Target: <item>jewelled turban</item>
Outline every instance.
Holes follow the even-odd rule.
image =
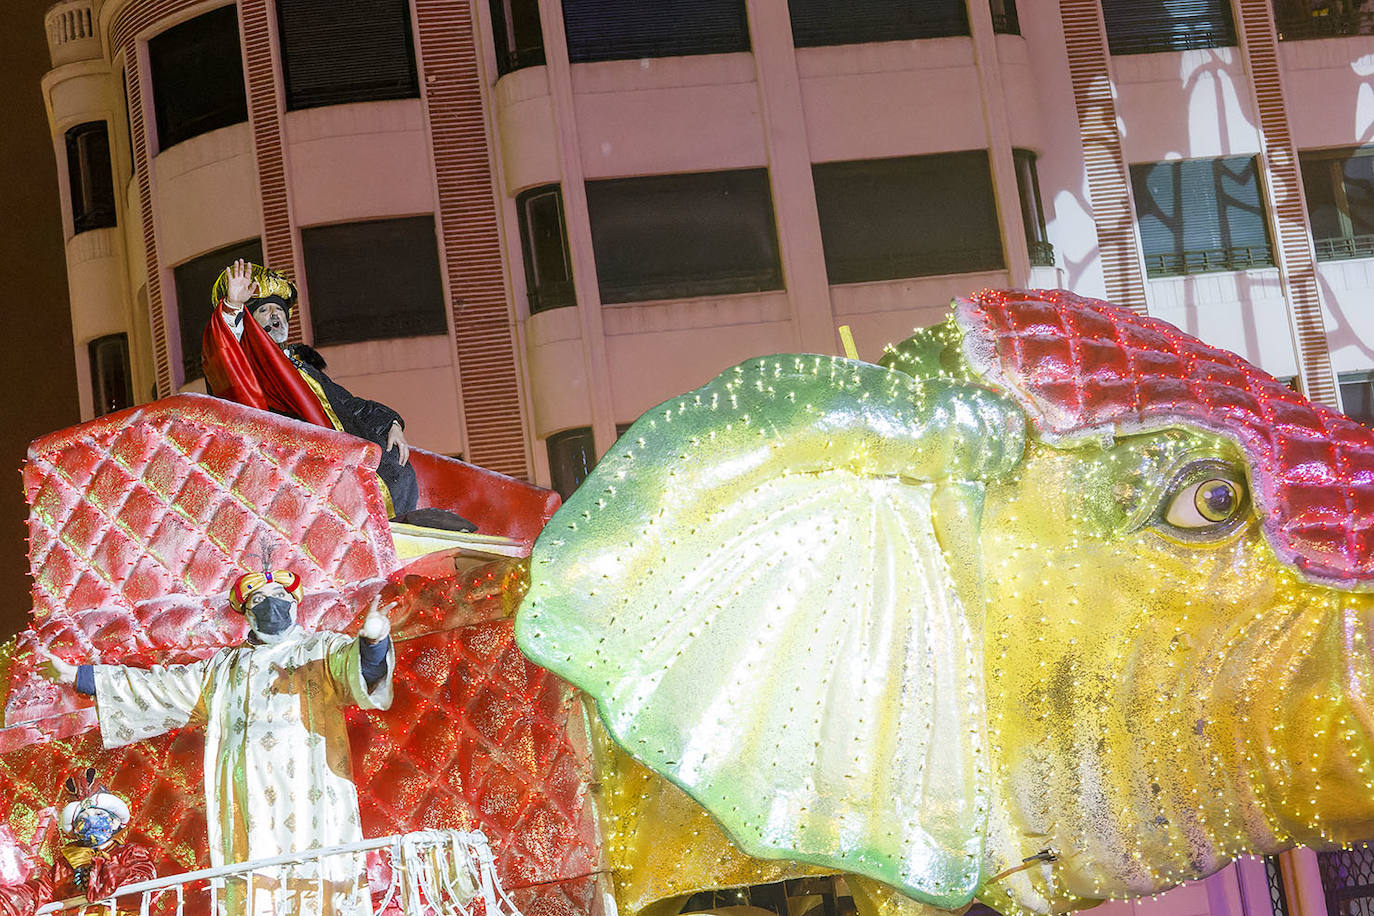
[[[248,600],[254,593],[270,583],[280,584],[298,603],[301,599],[303,593],[301,577],[290,570],[276,570],[268,572],[249,572],[242,575],[236,580],[229,593],[230,605],[241,614]]]

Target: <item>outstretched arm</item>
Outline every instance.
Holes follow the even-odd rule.
[[[359,655],[361,671],[368,690],[372,691],[387,674],[388,656],[391,648],[389,612],[397,606],[395,602],[391,602],[384,608],[380,607],[380,594],[373,600],[360,632],[359,647]]]

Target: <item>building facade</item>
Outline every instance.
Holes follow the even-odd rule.
[[[289,273],[302,289],[293,334],[321,350],[338,382],[401,411],[412,443],[567,491],[640,413],[751,356],[773,352],[839,352],[838,325],[850,325],[862,358],[942,317],[951,297],[985,286],[1064,287],[1152,313],[1293,383],[1314,399],[1374,420],[1374,11],[1358,0],[678,0],[61,0],[46,16],[53,66],[43,82],[61,185],[82,418],[200,386],[199,343],[214,275],[239,256]],[[1311,852],[1284,856],[1287,902],[1258,859],[1157,901],[1112,905],[1122,912],[1194,913],[1325,912],[1344,891]]]

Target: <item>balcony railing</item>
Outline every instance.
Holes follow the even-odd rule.
[[[1166,277],[1208,272],[1233,271],[1273,266],[1271,249],[1267,246],[1246,246],[1146,255],[1145,262],[1148,277]]]
[[[1314,240],[1315,254],[1318,261],[1342,260],[1360,258],[1374,257],[1374,234],[1334,238],[1319,238]]]
[[[1055,267],[1055,252],[1052,244],[1046,241],[1030,240],[1028,244],[1030,265],[1034,267]]]
[[[326,916],[321,864],[326,860],[353,857],[375,850],[389,852],[392,879],[384,895],[374,903],[372,912],[380,913],[395,902],[404,916],[468,916],[470,902],[480,896],[487,916],[522,916],[499,882],[487,838],[480,832],[431,830],[356,842],[200,870],[124,885],[108,898],[90,904],[83,896],[50,903],[37,910],[37,915],[78,911],[85,907],[113,913],[137,907],[139,913],[185,913],[188,886],[196,885],[196,890],[222,893],[228,878],[246,884],[247,912],[254,913],[257,894],[271,894],[276,912],[291,912],[301,916]],[[291,872],[302,865],[311,866],[316,877],[303,880],[315,884],[315,891],[281,890]],[[262,886],[269,881],[276,889]]]

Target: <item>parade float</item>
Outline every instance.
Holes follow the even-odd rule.
[[[0,765],[4,866],[20,881],[42,865],[63,777],[94,767],[109,794],[127,799],[130,842],[153,851],[161,888],[127,885],[126,910],[206,912],[213,888],[278,862],[237,863],[238,877],[209,872],[201,729],[185,726],[111,750],[92,701],[39,675],[43,656],[141,668],[196,663],[243,642],[249,624],[228,606],[252,555],[300,575],[298,618],[307,630],[366,635],[367,608],[385,601],[394,655],[391,708],[345,712],[365,850],[372,909],[666,916],[719,904],[716,890],[768,884],[814,896],[818,882],[841,883],[863,915],[961,909],[976,899],[1003,913],[1069,911],[1106,899],[1148,895],[1214,872],[1243,854],[1346,843],[1374,835],[1374,722],[1370,715],[1369,583],[1374,579],[1374,433],[1161,321],[1060,291],[985,292],[956,302],[950,320],[889,349],[879,365],[828,355],[778,355],[750,361],[642,416],[561,509],[554,494],[456,462],[413,451],[423,499],[476,522],[476,535],[390,524],[376,482],[377,446],[334,432],[204,397],[177,396],[35,441],[26,468],[34,594],[33,624],[7,649]],[[253,912],[295,912],[270,890]]]

